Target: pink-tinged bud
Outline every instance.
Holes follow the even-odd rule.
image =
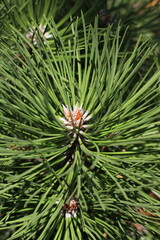
[[[38,44],[38,40],[36,34],[39,33],[41,37],[43,35],[44,38],[47,39],[51,38],[52,36],[53,35],[48,32],[45,32],[46,26],[42,26],[41,23],[38,28],[38,29],[37,31],[35,27],[31,28],[29,28],[29,31],[26,35],[26,36],[28,39],[32,39],[34,45],[37,45]]]
[[[88,125],[84,125],[84,123],[88,121],[91,117],[88,112],[88,111],[83,112],[85,111],[82,108],[82,106],[80,107],[79,108],[77,103],[73,108],[73,110],[71,110],[68,106],[64,106],[63,104],[63,107],[65,119],[64,118],[60,118],[61,122],[62,120],[64,124],[68,129],[83,129],[88,127]]]

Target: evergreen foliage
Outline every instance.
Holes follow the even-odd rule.
[[[101,9],[105,9],[104,2],[94,1],[90,9],[91,1],[42,1],[4,0],[1,4],[2,22],[0,50],[0,162],[0,239],[5,240],[17,239],[22,240],[70,240],[135,239],[158,240],[160,236],[160,173],[159,169],[160,163],[160,128],[159,111],[160,113],[159,95],[160,77],[159,62],[155,55],[157,47],[151,40],[137,35],[133,38],[127,36],[134,30],[138,32],[137,27],[129,29],[118,21],[101,26],[101,16],[94,17]],[[128,1],[121,1],[121,7],[115,3],[110,7],[110,14],[126,5]]]

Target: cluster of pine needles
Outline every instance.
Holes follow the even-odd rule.
[[[3,0],[0,4],[0,75],[0,240],[7,240],[133,240],[160,240],[160,113],[160,75],[159,46],[156,42],[159,36],[160,12],[160,6],[159,1],[118,0],[110,1],[46,0]]]

